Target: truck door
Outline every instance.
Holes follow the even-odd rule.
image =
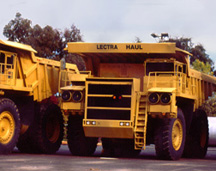
[[[179,85],[178,86],[179,90],[183,93],[185,93],[186,87],[187,76],[186,75],[186,66],[184,64],[180,63],[176,63],[175,67],[176,73],[177,71]]]
[[[9,52],[8,53],[6,52],[0,51],[0,84],[9,85],[14,85],[15,83],[15,67],[16,67],[15,63],[16,59],[16,55]]]

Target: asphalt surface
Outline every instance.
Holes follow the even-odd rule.
[[[185,159],[183,158],[177,161],[166,161],[157,159],[155,153],[154,146],[147,146],[146,150],[141,152],[139,156],[135,158],[125,158],[103,157],[101,155],[102,146],[98,146],[96,151],[94,155],[90,157],[82,157],[72,156],[69,151],[67,145],[62,145],[60,149],[57,153],[52,155],[36,154],[24,154],[20,153],[16,148],[11,155],[0,155],[0,171],[33,171],[37,170],[42,171],[65,171],[69,170],[74,171],[127,171],[152,170],[165,171],[169,170],[178,171],[183,171],[216,170],[216,148],[209,148],[205,159]]]

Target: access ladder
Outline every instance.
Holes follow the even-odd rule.
[[[135,139],[134,143],[135,147],[134,146],[135,150],[141,150],[143,146],[145,150],[146,138],[147,120],[147,95],[142,92],[138,92],[137,99],[136,113],[135,122]]]

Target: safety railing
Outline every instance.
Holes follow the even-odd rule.
[[[187,87],[188,87],[187,83],[187,79],[186,74],[179,72],[149,72],[147,86],[148,89],[154,87],[161,87],[172,88],[176,88],[177,92],[180,92],[185,93]]]
[[[90,77],[91,75],[91,71],[80,71],[80,73],[78,74],[72,71],[61,71],[60,80],[60,87],[71,86],[73,82],[84,82],[86,77]]]

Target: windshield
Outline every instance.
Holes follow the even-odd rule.
[[[149,75],[149,72],[164,72],[162,71],[169,72],[174,72],[174,63],[146,63],[146,75]]]

